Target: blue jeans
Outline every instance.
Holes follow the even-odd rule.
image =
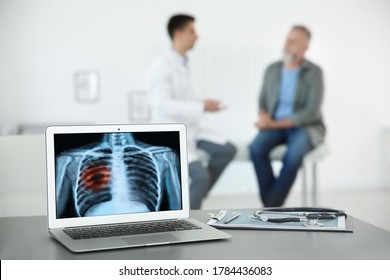
[[[282,130],[264,130],[260,132],[249,146],[250,155],[254,166],[258,182],[262,201],[265,207],[278,207],[282,206],[296,178],[299,169],[302,163],[304,157],[313,147],[304,128],[293,128]],[[287,144],[287,150],[283,160],[283,166],[278,177],[276,179],[271,166],[271,162],[269,157],[271,150],[281,144]]]

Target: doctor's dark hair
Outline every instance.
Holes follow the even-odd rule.
[[[192,16],[183,14],[178,14],[173,16],[169,19],[167,27],[170,38],[173,39],[174,32],[177,30],[181,30],[185,28],[189,22],[194,22],[195,20],[196,19]]]

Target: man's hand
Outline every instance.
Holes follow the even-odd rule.
[[[221,110],[225,109],[225,107],[221,107],[221,102],[219,101],[214,100],[210,99],[205,99],[203,103],[204,103],[204,110],[207,112],[217,112]]]
[[[259,129],[272,129],[273,127],[273,123],[274,121],[268,113],[263,111],[264,112],[260,112],[259,116],[259,120],[255,123],[255,126]]]
[[[255,126],[259,129],[267,130],[272,129],[288,129],[293,127],[294,125],[292,121],[292,119],[288,118],[281,120],[277,121],[273,119],[272,118],[267,112],[262,111],[259,115],[259,119],[255,124]]]

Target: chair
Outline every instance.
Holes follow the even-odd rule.
[[[3,163],[0,169],[0,176],[1,180],[0,189],[0,216],[21,216],[42,215],[46,214],[46,184],[45,151],[45,139],[43,134],[37,135],[22,135],[0,136],[0,156]]]
[[[306,155],[303,161],[302,168],[302,202],[303,206],[308,206],[307,180],[309,166],[311,166],[312,172],[311,189],[312,187],[311,196],[312,200],[311,202],[311,206],[316,206],[318,201],[317,196],[317,163],[323,160],[329,153],[329,148],[326,143],[322,143],[311,151]],[[270,158],[273,161],[282,161],[287,148],[286,145],[279,145],[271,151]]]

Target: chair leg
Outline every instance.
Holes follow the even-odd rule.
[[[307,205],[307,190],[306,171],[306,167],[305,163],[303,163],[302,170],[302,203],[305,208]]]
[[[312,200],[313,206],[317,206],[317,175],[316,164],[317,163],[313,162],[312,167]]]

